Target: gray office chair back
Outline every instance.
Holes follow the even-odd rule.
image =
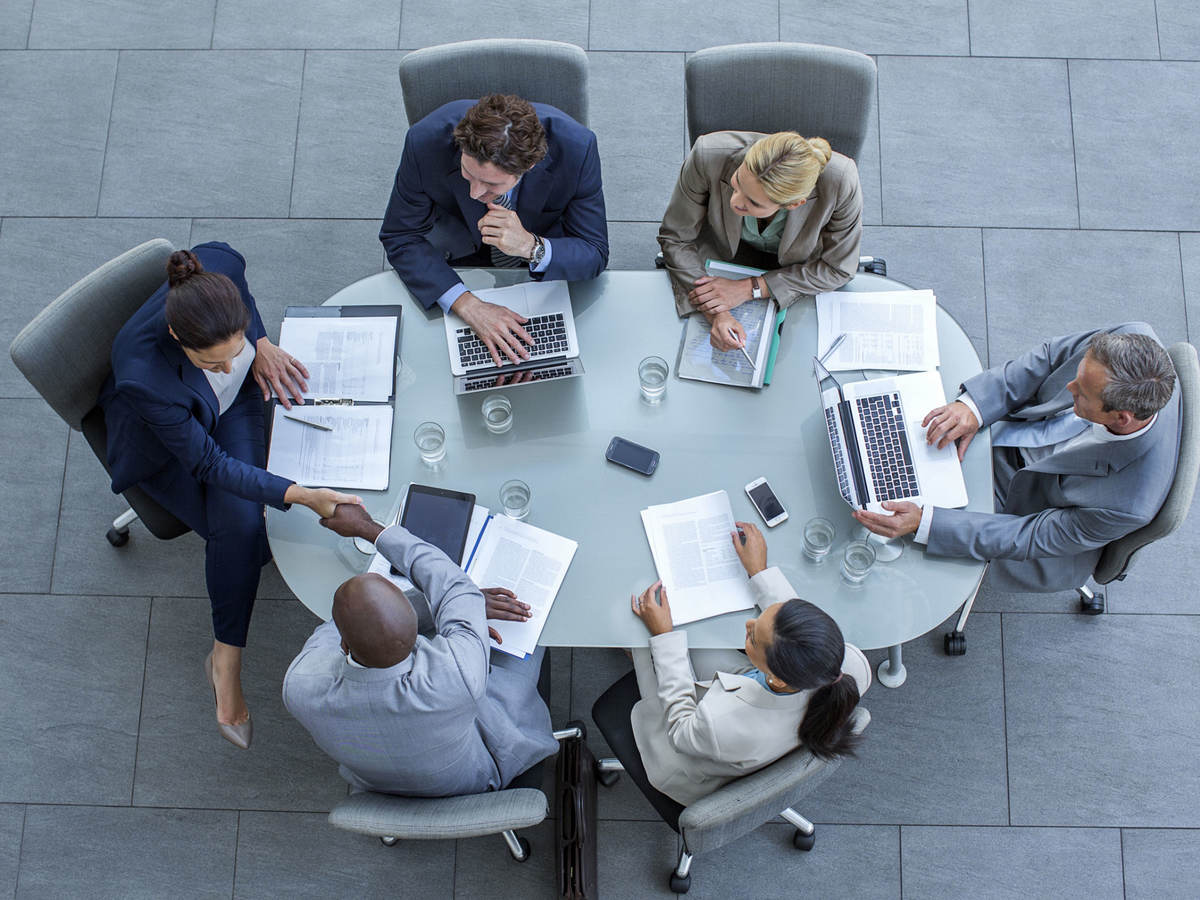
[[[714,850],[737,839],[772,819],[807,795],[838,768],[841,760],[824,761],[816,758],[807,750],[800,748],[762,769],[733,781],[684,809],[679,818],[679,829],[688,853],[694,855]],[[852,732],[860,735],[870,722],[869,711],[860,705],[852,715]]]
[[[766,133],[794,130],[806,137],[823,136],[836,151],[857,160],[867,132],[876,83],[876,68],[873,59],[860,53],[831,46],[800,43],[755,43],[706,48],[688,56],[685,66],[686,102],[689,139],[692,144],[699,135],[722,130],[756,131]]]
[[[1189,343],[1179,342],[1168,349],[1177,374],[1181,406],[1180,412],[1181,430],[1179,454],[1174,480],[1161,509],[1148,524],[1126,536],[1105,546],[1102,552],[1093,577],[1100,585],[1123,579],[1133,558],[1141,548],[1172,533],[1185,519],[1192,501],[1200,468],[1200,366],[1195,348]]]
[[[99,267],[65,291],[30,322],[11,343],[10,352],[15,365],[52,408],[74,429],[79,431],[84,417],[95,405],[105,378],[111,369],[110,357],[113,340],[122,326],[165,280],[166,262],[174,247],[165,239],[154,239],[138,246]]]
[[[444,798],[413,798],[369,792],[352,793],[329,813],[328,822],[337,828],[388,839],[417,840],[444,840],[484,836],[533,826],[544,820],[549,813],[547,799],[542,791],[532,788],[511,788],[487,793]]]
[[[399,72],[406,114],[410,126],[447,102],[463,99],[475,99],[488,93],[516,94],[527,100],[555,106],[586,126],[588,111],[588,61],[585,53],[579,46],[553,41],[526,39],[483,39],[446,44],[413,51],[400,60]]]

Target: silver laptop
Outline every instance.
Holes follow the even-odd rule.
[[[460,318],[447,314],[444,319],[448,350],[457,395],[495,388],[516,386],[583,375],[569,292],[566,281],[524,283],[503,288],[473,291],[479,299],[505,306],[529,320],[524,327],[534,340],[533,346],[526,346],[530,359],[514,364],[508,361],[497,367],[484,344]]]
[[[929,411],[946,403],[940,376],[934,370],[842,384],[814,357],[814,375],[818,383],[840,494],[851,507],[883,512],[883,501],[902,500],[951,508],[966,506],[967,494],[957,451],[952,443],[941,450],[926,443],[922,420]]]

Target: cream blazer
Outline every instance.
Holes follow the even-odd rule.
[[[705,259],[733,260],[741,240],[742,218],[728,206],[733,190],[730,179],[743,160],[747,148],[765,135],[759,133],[726,131],[701,135],[685,160],[657,236],[671,277],[678,315],[685,316],[695,311],[686,297],[697,279],[705,274]],[[852,279],[858,264],[863,202],[856,165],[852,159],[834,152],[805,203],[788,212],[777,255],[780,266],[764,275],[771,295],[784,308],[803,296],[836,289]]]
[[[633,654],[641,700],[632,709],[632,728],[651,785],[680,803],[688,806],[733,779],[761,768],[798,747],[797,733],[813,690],[783,695],[773,693],[743,673],[752,667],[744,654],[734,650],[697,651],[689,657],[686,631],[677,630],[650,638],[649,648],[635,648]],[[798,596],[778,567],[770,567],[750,579],[759,608]],[[841,671],[856,681],[861,696],[871,684],[871,669],[862,651],[847,643]]]

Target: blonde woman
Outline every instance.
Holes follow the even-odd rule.
[[[679,315],[701,313],[712,323],[711,341],[716,348],[729,351],[744,343],[746,334],[729,310],[755,297],[772,297],[784,308],[803,296],[836,289],[851,279],[857,267],[861,229],[862,199],[855,161],[835,152],[823,138],[805,138],[793,131],[770,134],[726,131],[701,135],[687,156],[661,225],[658,239],[671,277]],[[731,261],[767,270],[765,276],[733,279],[705,275],[706,259]]]

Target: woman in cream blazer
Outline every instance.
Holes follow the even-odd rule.
[[[658,791],[687,806],[731,780],[767,765],[803,743],[816,756],[828,758],[852,753],[856,739],[849,733],[849,717],[871,682],[870,666],[860,649],[845,643],[835,621],[811,604],[795,598],[797,594],[777,567],[766,568],[766,541],[755,525],[739,522],[746,543],[733,535],[734,545],[749,577],[761,615],[747,622],[745,654],[732,650],[688,652],[686,632],[672,630],[669,602],[659,582],[631,601],[633,610],[652,632],[648,648],[635,648],[633,656],[641,700],[632,708],[632,730],[649,781]]]
[[[863,202],[856,165],[852,159],[833,151],[823,138],[805,138],[791,131],[771,134],[725,131],[699,136],[684,163],[657,235],[671,279],[679,316],[699,312],[711,321],[713,342],[720,349],[734,349],[726,330],[732,327],[744,343],[745,333],[729,311],[740,304],[759,297],[772,297],[784,308],[803,296],[835,290],[850,280],[857,271]],[[708,259],[739,263],[767,270],[762,277],[728,278],[707,276],[705,265]]]

